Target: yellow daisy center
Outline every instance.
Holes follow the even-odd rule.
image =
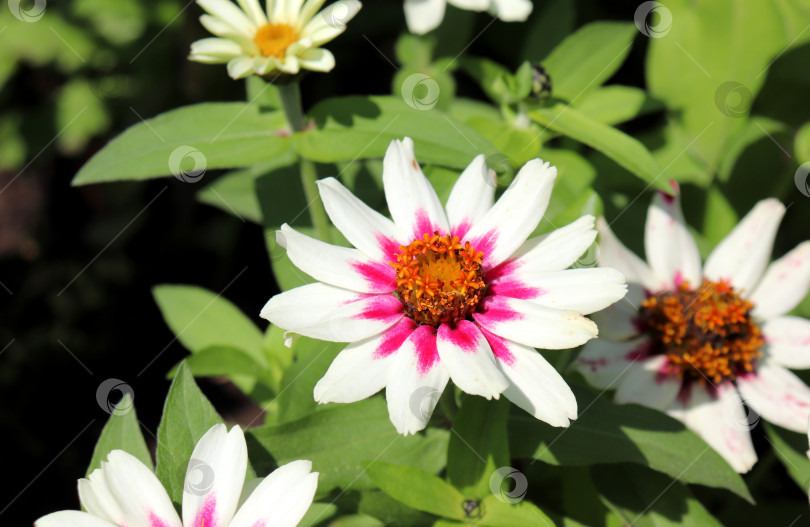
[[[283,58],[288,47],[295,42],[299,40],[299,36],[296,30],[288,24],[279,23],[281,24],[268,23],[260,27],[257,31],[253,39],[254,43],[258,46],[263,56],[270,57]]]
[[[418,323],[436,327],[442,323],[452,323],[464,319],[474,311],[485,290],[481,269],[483,253],[475,251],[469,242],[461,243],[458,237],[447,235],[442,237],[437,232],[432,235],[424,234],[422,239],[417,239],[407,246],[400,246],[396,262],[390,262],[396,273],[397,295],[404,306],[406,315]]]
[[[657,351],[666,355],[671,367],[671,373],[690,381],[719,383],[725,380],[733,380],[738,376],[753,371],[755,363],[762,355],[761,349],[764,343],[760,329],[751,316],[752,303],[742,298],[727,281],[713,281],[705,280],[699,289],[692,289],[686,281],[675,290],[650,296],[642,304],[639,315],[639,323],[652,338]]]

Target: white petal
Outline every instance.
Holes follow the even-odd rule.
[[[289,463],[278,468],[262,481],[240,508],[228,527],[253,527],[257,526],[296,527],[311,506],[317,488],[318,472],[311,473],[311,461],[300,460]]]
[[[753,313],[755,317],[765,320],[783,315],[791,310],[803,300],[810,289],[810,240],[802,243],[781,258],[773,262],[767,269],[762,279],[751,294],[750,299],[754,305]]]
[[[306,0],[306,1],[301,8],[298,14],[298,21],[301,25],[301,27],[305,26],[317,13],[319,9],[323,6],[326,0]],[[268,3],[268,8],[269,10],[270,3]]]
[[[596,324],[598,328],[600,338],[604,338],[615,341],[621,341],[633,338],[639,334],[639,329],[636,322],[639,304],[634,303],[631,299],[631,295],[638,286],[636,283],[632,285],[628,284],[628,292],[626,296],[617,302],[602,310],[591,314],[590,317]]]
[[[252,20],[257,27],[267,23],[267,19],[264,11],[257,0],[236,0],[242,9]]]
[[[371,258],[378,261],[386,262],[394,260],[400,244],[394,223],[365,204],[334,178],[329,177],[318,181],[320,195],[329,216],[332,222],[351,244]],[[410,243],[410,238],[403,243]]]
[[[445,235],[449,230],[447,219],[443,208],[432,186],[424,175],[415,158],[413,141],[406,137],[403,141],[393,140],[387,150],[383,162],[383,181],[386,199],[392,217],[400,234],[400,238],[409,240],[420,239],[426,234],[432,235],[436,230]]]
[[[78,480],[78,489],[80,501],[84,509],[93,515],[102,518],[119,525],[125,523],[126,519],[123,512],[109,489],[103,469],[96,469],[87,478]]]
[[[761,327],[766,343],[766,353],[773,362],[792,369],[805,369],[810,368],[810,320],[798,317],[780,317],[765,322]]]
[[[277,233],[277,242],[286,249],[287,256],[297,267],[317,280],[339,287],[359,292],[372,293],[392,292],[396,289],[395,272],[387,263],[372,262],[359,250],[328,244],[297,232],[285,223]]]
[[[686,280],[693,287],[697,287],[701,282],[701,259],[695,242],[684,221],[678,196],[657,192],[648,211],[645,229],[645,245],[648,262],[658,280],[659,289],[671,289]]]
[[[785,212],[785,208],[777,199],[767,199],[759,202],[721,242],[712,252],[707,259],[704,270],[705,276],[712,280],[726,279],[746,296],[750,295],[770,260],[773,243],[779,224]]]
[[[577,419],[577,403],[574,394],[561,376],[545,359],[542,355],[533,349],[502,338],[483,330],[485,336],[498,359],[498,366],[509,381],[509,385],[503,393],[510,401],[535,417],[553,426],[567,427],[572,419]]]
[[[347,23],[357,14],[361,7],[361,3],[357,0],[342,0],[331,5],[322,11],[306,24],[302,31],[302,35],[311,38],[314,47],[320,46],[332,40],[345,31]]]
[[[250,57],[242,56],[241,57],[237,57],[228,62],[227,68],[229,76],[234,79],[238,79],[246,77],[250,75],[254,72],[253,68],[254,62]]]
[[[489,6],[492,0],[447,0],[447,3],[461,9],[477,11],[485,11]]]
[[[200,40],[193,42],[191,46],[191,55],[197,54],[217,57],[221,57],[224,61],[245,54],[240,46],[231,40],[224,38],[205,38]]]
[[[730,383],[724,383],[717,387],[716,397],[709,394],[704,386],[694,384],[691,389],[679,398],[668,412],[672,416],[682,421],[692,430],[699,435],[731,465],[737,472],[744,473],[749,471],[757,459],[750,436],[750,426],[740,397]]]
[[[109,461],[102,464],[109,489],[125,516],[127,527],[151,527],[157,523],[169,527],[181,527],[181,522],[168,495],[160,482],[153,472],[135,457],[121,450],[113,450],[108,457]]]
[[[117,527],[117,525],[106,520],[92,515],[88,513],[79,511],[66,510],[49,514],[40,518],[34,522],[34,527]]]
[[[477,221],[492,207],[497,180],[493,171],[487,167],[485,156],[480,153],[461,174],[453,187],[448,199],[446,207],[447,214],[453,235],[457,236],[463,240],[470,227]]]
[[[443,18],[446,6],[446,0],[405,0],[404,8],[407,25],[411,32],[420,35],[424,34],[434,29],[440,25]]]
[[[476,325],[466,320],[462,320],[457,323],[455,328],[451,328],[449,324],[441,324],[438,329],[437,336],[437,347],[440,358],[455,385],[465,392],[473,395],[477,395],[490,399],[498,399],[500,395],[507,387],[509,383],[497,366],[495,357],[487,341]]]
[[[659,284],[649,266],[634,253],[624,246],[612,231],[604,218],[600,217],[597,221],[597,229],[599,233],[598,254],[599,265],[615,268],[623,273],[628,283],[636,283],[651,291],[659,290]]]
[[[622,342],[615,342],[602,338],[589,341],[584,347],[577,358],[576,365],[577,369],[591,385],[601,389],[609,389],[618,387],[624,377],[636,361],[645,360],[649,357],[649,351],[651,347],[650,341],[645,337],[635,339]]]
[[[525,164],[507,189],[494,205],[469,231],[467,238],[476,250],[484,252],[484,270],[489,269],[508,259],[527,239],[537,226],[547,207],[557,172],[556,168],[538,159],[534,159]]]
[[[737,387],[744,400],[765,419],[784,428],[798,432],[803,432],[806,428],[810,411],[810,390],[805,383],[794,374],[783,367],[766,360],[759,364],[755,373],[738,378]]]
[[[395,359],[388,371],[386,390],[386,397],[390,419],[399,433],[404,435],[413,434],[424,429],[449,379],[449,373],[440,361],[436,345],[435,330],[430,326],[419,326],[409,337],[395,355]]]
[[[609,268],[587,268],[548,272],[525,272],[519,267],[514,272],[489,283],[488,294],[499,295],[531,301],[537,304],[558,309],[573,310],[585,314],[601,310],[623,298],[627,290],[624,277],[620,272]]]
[[[316,48],[314,49],[308,49],[299,55],[299,61],[301,69],[306,69],[312,71],[327,72],[332,70],[335,66],[335,57],[330,51],[322,48]]]
[[[526,20],[532,11],[533,6],[531,0],[492,0],[493,10],[502,21],[509,22],[521,22]]]
[[[549,349],[566,349],[576,347],[595,337],[598,332],[595,324],[580,313],[544,307],[527,301],[505,297],[486,297],[482,303],[480,310],[472,316],[481,326],[499,336],[531,347]]]
[[[295,74],[300,71],[300,62],[296,56],[286,55],[280,62],[279,66],[278,66],[280,70],[286,73]]]
[[[228,525],[236,511],[245,477],[247,466],[247,446],[240,426],[234,426],[229,433],[224,424],[217,424],[207,431],[198,442],[191,455],[185,479],[182,504],[183,525]]]
[[[398,323],[379,335],[362,341],[350,344],[337,355],[323,378],[315,385],[314,398],[319,403],[335,402],[340,403],[351,403],[370,397],[386,386],[387,374],[394,356],[405,340],[416,327],[415,322],[404,316]]]
[[[586,215],[565,226],[543,235],[527,240],[504,265],[518,267],[525,272],[536,271],[556,271],[566,269],[576,262],[592,244],[597,234],[593,228],[594,224],[594,216]],[[497,268],[492,271],[501,275],[505,270]]]
[[[316,283],[299,287],[272,297],[261,311],[261,317],[284,329],[307,337],[335,342],[353,342],[377,335],[394,324],[403,316],[402,305],[393,295],[364,295],[320,283]]]
[[[256,29],[256,24],[249,19],[247,15],[229,0],[197,0],[197,3],[208,13],[219,18],[244,34],[253,35]]]
[[[632,364],[620,382],[615,395],[615,401],[620,404],[629,403],[634,403],[664,411],[672,405],[682,386],[682,380],[677,376],[668,374],[668,361],[665,356],[659,355],[646,360],[637,361]]]

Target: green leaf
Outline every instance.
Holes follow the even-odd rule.
[[[796,155],[797,161],[800,164],[810,162],[810,122],[803,125],[796,133],[794,140],[794,151]]]
[[[361,494],[358,512],[375,518],[381,521],[383,525],[391,527],[419,527],[430,524],[435,517],[409,507],[386,494],[380,491],[366,491]]]
[[[612,85],[594,90],[576,106],[579,111],[591,118],[608,125],[614,125],[622,123],[643,115],[662,110],[663,104],[649,97],[642,89],[628,86]]]
[[[619,405],[608,401],[586,388],[572,384],[580,408],[587,408],[568,429],[556,429],[526,415],[514,415],[510,420],[510,447],[513,457],[532,458],[556,465],[578,465],[611,464],[627,462],[637,463],[666,474],[683,482],[727,489],[753,503],[750,493],[741,477],[710,447],[698,436],[678,421],[661,412],[634,404]]]
[[[528,60],[532,62],[538,62],[549,54],[555,46],[561,42],[565,37],[573,32],[576,6],[569,0],[549,0],[539,5],[535,5],[531,17],[526,23],[527,29],[527,36],[522,48],[521,60]]]
[[[266,367],[256,361],[254,357],[237,348],[226,346],[212,346],[201,350],[187,357],[167,374],[167,378],[174,378],[181,365],[185,363],[195,377],[216,376],[223,376],[236,377],[243,376],[257,378],[272,387],[272,383],[267,380],[270,374]]]
[[[333,504],[319,503],[316,502],[311,505],[307,512],[298,525],[298,527],[315,527],[316,525],[320,525],[325,521],[334,516],[338,511],[337,506]]]
[[[262,223],[262,210],[259,200],[257,183],[275,170],[283,168],[292,171],[291,167],[296,161],[295,154],[288,150],[273,160],[257,164],[245,169],[229,172],[201,190],[197,194],[197,199],[202,202],[221,209],[240,218],[257,223]]]
[[[808,439],[806,435],[788,431],[765,422],[764,427],[774,452],[784,466],[790,476],[803,492],[810,492],[810,460],[807,455]]]
[[[510,503],[502,501],[495,496],[490,495],[483,499],[481,503],[481,507],[483,514],[481,518],[477,523],[479,525],[493,527],[533,526],[546,527],[554,525],[553,521],[537,507],[528,501],[520,501],[516,503]]]
[[[384,492],[393,498],[415,509],[451,519],[462,520],[466,518],[463,508],[465,497],[451,485],[433,474],[415,467],[376,462],[368,467],[368,473],[376,485]]]
[[[57,145],[63,153],[76,154],[82,150],[91,138],[106,131],[110,125],[110,120],[107,109],[92,88],[90,82],[82,78],[73,78],[63,86],[58,98],[56,106],[56,126],[62,133],[58,135]]]
[[[173,110],[134,125],[111,141],[87,162],[72,181],[76,185],[123,180],[140,180],[175,174],[188,173],[189,181],[195,181],[204,176],[196,171],[203,169],[230,168],[243,167],[274,158],[287,150],[290,140],[284,136],[286,122],[282,111],[262,112],[256,104],[232,103],[203,103]]]
[[[630,51],[636,32],[635,24],[623,22],[593,22],[582,27],[568,37],[554,49],[542,63],[549,74],[552,82],[552,96],[566,100],[574,104],[603,83],[614,74],[622,64]]]
[[[196,286],[178,285],[160,285],[153,288],[153,295],[167,324],[183,345],[193,353],[209,348],[221,346],[237,348],[249,355],[258,363],[266,367],[262,351],[264,334],[235,305],[221,295]]]
[[[157,475],[173,502],[181,503],[185,476],[189,460],[194,448],[201,437],[213,426],[223,422],[212,405],[198,388],[189,369],[185,364],[181,364],[167,396],[160,425],[158,429],[157,454]]]
[[[103,429],[101,434],[95,446],[92,458],[86,473],[88,475],[93,471],[101,466],[101,462],[106,460],[111,450],[120,449],[134,456],[151,469],[153,465],[150,452],[142,434],[131,396],[126,393],[114,410]]]
[[[457,121],[439,109],[421,110],[412,108],[399,97],[361,96],[331,98],[318,104],[310,110],[309,117],[317,123],[314,129],[294,134],[294,146],[300,155],[317,162],[328,163],[366,158],[382,157],[392,140],[408,136],[414,140],[417,160],[422,163],[434,163],[455,168],[465,168],[477,154],[490,155],[496,153],[495,148],[470,127]]]
[[[618,130],[594,120],[563,103],[558,103],[550,107],[533,110],[529,115],[540,124],[592,147],[601,152],[635,175],[659,189],[672,192],[663,176],[663,171],[650,153],[640,142]]]
[[[660,474],[640,466],[628,464],[597,466],[591,468],[592,477],[607,506],[614,512],[623,518],[627,524],[642,527],[657,527],[686,525],[717,526],[721,525],[692,495],[687,487]]]
[[[347,405],[330,405],[299,420],[256,428],[249,431],[252,460],[260,459],[262,452],[269,453],[279,465],[297,459],[310,459],[315,470],[320,472],[318,492],[328,492],[337,487],[344,489],[361,490],[374,488],[365,468],[369,462],[392,462],[403,463],[435,473],[443,468],[448,440],[448,431],[431,429],[425,434],[405,437],[398,434],[389,420],[385,400],[376,397]]]
[[[507,419],[509,414],[510,404],[506,399],[489,401],[481,397],[473,396],[465,396],[460,410],[453,424],[447,459],[447,478],[450,483],[466,496],[479,499],[490,494],[490,479],[500,467],[508,467],[510,463],[509,448],[507,433]]]
[[[298,337],[293,341],[292,348],[294,360],[292,364],[284,372],[277,400],[278,404],[278,421],[283,422],[299,419],[324,406],[318,406],[313,397],[313,391],[316,384],[324,375],[339,351],[346,347],[345,343],[328,342],[302,337]]]

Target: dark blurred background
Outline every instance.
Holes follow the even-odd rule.
[[[271,274],[261,227],[198,202],[194,193],[218,176],[211,171],[197,185],[166,178],[143,182],[70,187],[72,176],[99,148],[130,125],[176,107],[201,101],[244,99],[244,83],[228,79],[224,66],[199,65],[185,60],[191,41],[208,36],[196,20],[202,11],[196,4],[171,0],[78,0],[48,4],[41,20],[20,25],[5,6],[0,6],[0,303],[0,439],[6,463],[0,517],[2,525],[28,525],[45,513],[78,507],[75,480],[84,474],[97,438],[108,416],[96,400],[96,389],[104,380],[117,377],[131,386],[146,439],[153,443],[168,385],[165,373],[187,353],[163,322],[150,291],[159,283],[195,284],[225,295],[264,328],[257,313],[277,288]],[[333,74],[310,74],[303,82],[305,106],[335,94],[390,93],[395,40],[405,27],[400,0],[368,0],[346,34],[328,45],[338,60]],[[468,49],[516,68],[520,60],[514,49],[516,25],[497,22],[488,27],[490,16],[478,15],[475,28],[484,30]],[[637,2],[579,2],[574,19],[559,21],[562,34],[592,19],[632,19]],[[214,380],[201,380],[202,388],[226,418],[238,420],[247,403],[230,387]],[[629,59],[613,80],[643,88],[646,40],[638,38]],[[644,196],[622,222],[631,225],[643,218],[648,200]],[[462,96],[483,97],[468,81],[457,90]],[[798,241],[795,237],[780,238],[778,254]],[[663,118],[659,113],[634,126],[643,127]],[[21,3],[26,10],[37,7],[30,1]]]

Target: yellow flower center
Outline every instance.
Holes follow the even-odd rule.
[[[404,306],[406,315],[418,323],[436,327],[442,323],[452,323],[464,319],[474,311],[486,287],[481,274],[482,252],[478,252],[467,242],[462,245],[458,237],[440,236],[437,231],[434,235],[424,234],[422,239],[417,239],[407,246],[400,246],[396,262],[390,262],[396,273],[397,295]]]
[[[704,280],[700,288],[696,290],[690,288],[687,282],[682,283],[675,291],[660,293],[649,297],[642,304],[639,315],[639,324],[654,340],[654,350],[667,356],[671,369],[670,373],[691,381],[719,383],[724,380],[733,380],[738,376],[753,371],[756,362],[762,355],[761,349],[764,343],[760,329],[751,316],[752,304],[741,297],[727,281],[714,281]]]
[[[253,40],[265,57],[270,57],[283,58],[288,47],[295,42],[299,40],[299,36],[295,29],[287,24],[277,24],[269,23],[262,26],[257,30]]]

